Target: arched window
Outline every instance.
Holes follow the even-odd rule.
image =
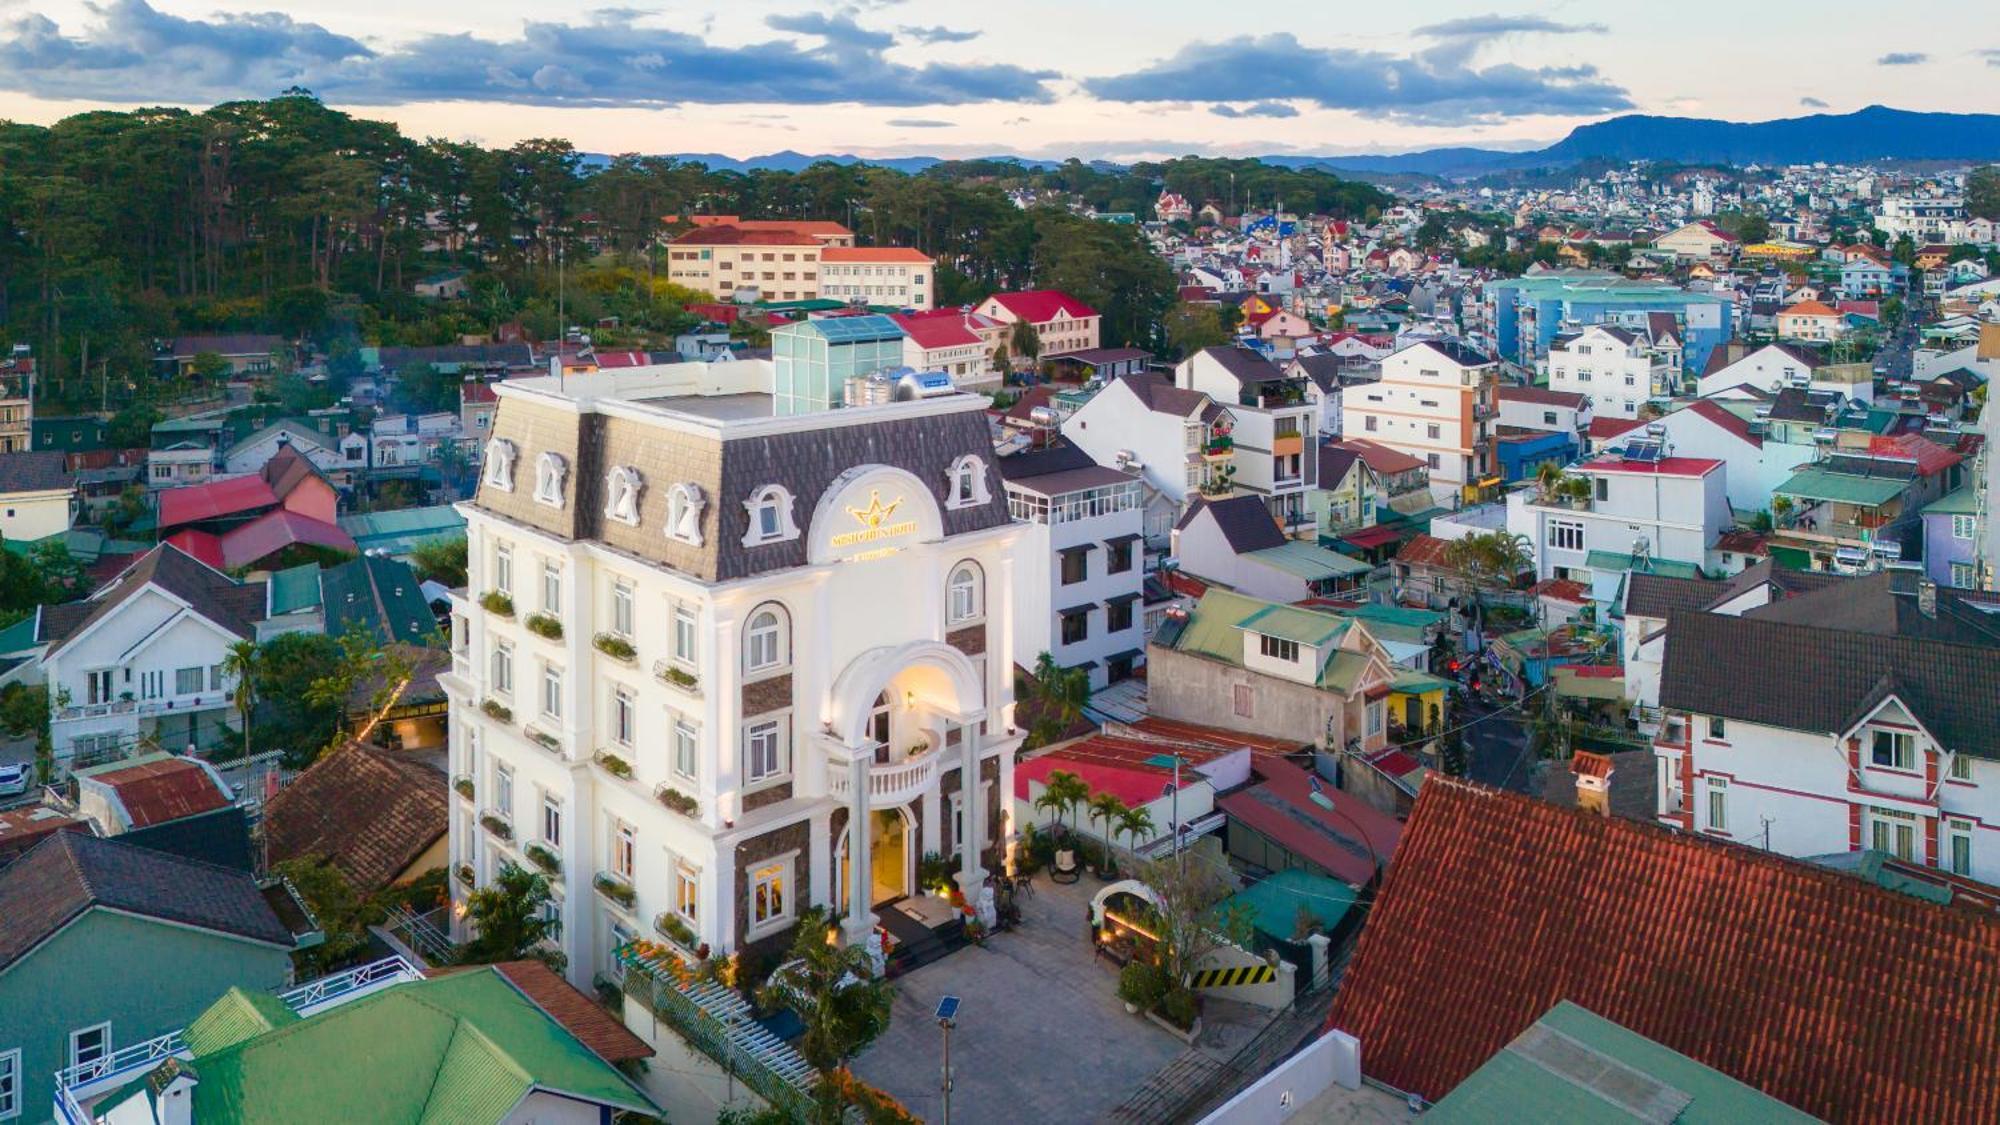
[[[986,478],[986,462],[976,454],[967,454],[955,460],[948,469],[948,493],[946,503],[947,509],[958,509],[987,503],[990,499]]]
[[[690,482],[680,482],[673,485],[668,491],[668,515],[666,531],[668,538],[697,547],[702,545],[702,514],[706,503],[704,494],[699,486]]]
[[[619,466],[612,469],[606,480],[606,506],[603,514],[608,518],[636,527],[640,521],[640,497],[643,486],[643,478],[636,468],[628,466]]]
[[[488,442],[485,450],[484,481],[486,485],[500,491],[513,492],[514,466],[516,455],[515,443],[503,438],[494,438]]]
[[[983,575],[978,564],[968,561],[960,564],[951,571],[947,584],[947,625],[956,626],[978,620],[984,614]]]
[[[553,452],[544,452],[537,460],[535,500],[544,505],[561,508],[564,503],[564,487],[567,471],[567,462],[561,455]]]
[[[744,668],[746,673],[754,674],[774,671],[789,664],[789,618],[782,606],[768,604],[755,609],[749,617],[744,640]]]
[[[793,497],[783,485],[769,484],[754,491],[744,504],[749,522],[742,543],[747,547],[795,539],[799,533],[793,518]]]

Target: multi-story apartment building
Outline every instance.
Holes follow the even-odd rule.
[[[1101,315],[1097,310],[1056,289],[995,293],[973,311],[1010,326],[1022,320],[1032,324],[1039,339],[1042,359],[1100,348]]]
[[[1675,388],[1669,382],[1679,373],[1668,369],[1639,334],[1614,325],[1596,324],[1571,335],[1561,336],[1551,345],[1548,356],[1549,390],[1587,395],[1593,402],[1593,416],[1611,418],[1636,418],[1640,406],[1653,397],[1671,394]]]
[[[669,244],[667,255],[667,280],[726,301],[744,290],[755,290],[764,301],[788,301],[812,299],[818,295],[820,258],[825,246],[812,234],[787,228],[748,230],[733,226],[704,226],[680,235]]]
[[[1261,496],[1284,532],[1295,538],[1312,538],[1317,529],[1308,494],[1317,487],[1319,432],[1317,422],[1319,407],[1307,397],[1308,379],[1291,376],[1255,351],[1229,346],[1207,347],[1183,360],[1174,370],[1175,385],[1230,405],[1234,488]]]
[[[1006,326],[995,319],[957,308],[949,308],[917,313],[893,313],[889,318],[905,333],[904,364],[921,371],[945,371],[960,385],[998,382],[1001,374],[994,362],[995,350],[1005,343]]]
[[[1197,495],[1222,496],[1230,494],[1235,473],[1234,412],[1206,393],[1182,388],[1154,375],[1136,374],[1114,379],[1061,423],[1063,437],[1100,463],[1137,471],[1144,482],[1179,509]],[[1148,537],[1164,538],[1167,529],[1147,528]]]
[[[816,296],[863,305],[896,307],[921,311],[933,308],[934,259],[920,251],[901,247],[827,247],[820,252],[820,275]]]
[[[1612,322],[1635,330],[1671,316],[1677,329],[1649,328],[1649,336],[1663,347],[1671,334],[1681,347],[1680,363],[1672,365],[1698,371],[1704,368],[1711,350],[1729,340],[1733,332],[1734,304],[1725,296],[1704,292],[1691,292],[1665,282],[1631,280],[1612,272],[1558,269],[1523,277],[1486,282],[1484,288],[1485,320],[1493,348],[1502,359],[1528,365],[1544,357],[1557,337],[1592,324]]]
[[[1966,240],[1967,213],[1962,198],[1952,197],[1884,196],[1874,218],[1874,227],[1885,233],[1892,242],[1898,238],[1907,237],[1920,244],[1927,242],[1957,242]]]
[[[27,353],[27,345],[16,345],[13,354],[0,362],[0,454],[33,449],[34,389],[34,358]]]
[[[1014,594],[1015,647],[1028,663],[1047,651],[1060,667],[1086,669],[1094,688],[1128,678],[1142,661],[1145,640],[1138,604],[1144,592],[1144,484],[1134,475],[1097,463],[1080,449],[1067,443],[999,459],[1012,518],[1025,525]]]
[[[1016,592],[1025,526],[1011,520],[994,465],[983,397],[952,392],[866,405],[845,402],[847,351],[901,344],[862,326],[855,339],[823,335],[765,360],[681,364],[503,383],[477,494],[466,504],[469,594],[454,601],[453,670],[441,679],[451,702],[451,770],[474,795],[455,797],[449,836],[458,899],[512,862],[551,870],[571,980],[616,972],[612,949],[644,933],[692,950],[782,949],[805,906],[832,906],[855,942],[873,933],[875,904],[915,892],[916,860],[926,852],[959,857],[959,878],[973,898],[1012,837],[1001,799],[1012,792]]]
[[[1989,704],[2000,695],[2000,643],[1990,619],[1913,573],[1890,571],[1829,586],[1735,616],[1717,612],[1675,613],[1667,622],[1659,698],[1666,717],[1655,740],[1657,815],[1663,824],[1792,856],[1815,857],[1868,850],[1946,875],[2000,885],[2000,748]]]
[[[1445,504],[1473,499],[1499,483],[1493,440],[1494,420],[1498,412],[1498,364],[1491,358],[1455,341],[1429,340],[1412,343],[1383,361],[1381,380],[1351,389],[1344,399],[1345,435],[1385,446],[1426,462],[1432,495]]]
[[[1569,470],[1590,484],[1587,497],[1545,496],[1536,488],[1519,489],[1507,495],[1506,531],[1526,538],[1533,553],[1537,579],[1559,578],[1589,583],[1622,575],[1637,560],[1668,560],[1699,568],[1705,560],[1708,548],[1731,523],[1724,462],[1712,459],[1660,455],[1657,440],[1644,452],[1640,446],[1626,445],[1626,452],[1605,454]]]

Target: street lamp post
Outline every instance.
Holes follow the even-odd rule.
[[[951,1033],[955,1026],[955,1018],[961,1003],[960,998],[950,995],[940,997],[935,1017],[941,1029],[943,1054],[941,1082],[942,1104],[942,1125],[949,1125],[951,1118],[951,1095],[953,1083],[950,1049]]]

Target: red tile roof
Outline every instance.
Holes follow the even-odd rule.
[[[934,259],[919,250],[905,247],[828,247],[821,252],[820,260],[824,263],[891,263],[929,265]]]
[[[1752,433],[1748,421],[1713,401],[1700,398],[1685,408],[1755,448],[1762,448],[1762,437]]]
[[[1567,999],[1809,1113],[1837,1121],[1995,1121],[2000,1113],[2000,917],[1976,909],[1940,906],[1837,872],[1648,824],[1581,813],[1434,774],[1427,778],[1329,1016],[1328,1025],[1360,1038],[1364,1072],[1387,1085],[1437,1101],[1559,1000]]]
[[[158,525],[163,531],[200,521],[255,512],[276,505],[279,497],[261,476],[253,475],[164,490],[158,496]]]
[[[1581,583],[1566,579],[1551,578],[1540,581],[1530,588],[1529,593],[1542,597],[1546,597],[1578,604],[1582,604],[1590,600],[1589,588]]]
[[[1779,316],[1839,317],[1839,313],[1834,309],[1817,300],[1804,300],[1779,311]]]
[[[1334,806],[1329,809],[1312,800],[1312,774],[1272,754],[1254,754],[1253,769],[1262,778],[1261,782],[1217,799],[1217,807],[1234,819],[1337,878],[1358,887],[1369,884],[1394,853],[1403,830],[1399,822],[1350,794],[1335,790],[1330,784],[1321,783],[1321,794]]]
[[[1875,436],[1870,439],[1869,452],[1872,456],[1902,458],[1914,461],[1921,476],[1933,475],[1959,463],[1963,459],[1961,455],[1919,435],[1903,434],[1892,436]]]
[[[1600,441],[1609,439],[1641,426],[1642,422],[1638,420],[1607,417],[1593,417],[1588,429],[1588,435],[1591,439]]]
[[[1714,546],[1716,550],[1754,556],[1763,556],[1768,553],[1764,536],[1749,530],[1732,528],[1721,533]]]
[[[689,231],[672,240],[675,245],[752,245],[811,247],[820,246],[820,240],[810,233],[789,227],[750,229],[733,226],[710,226]]]
[[[954,308],[917,313],[892,313],[889,318],[923,349],[970,346],[982,343],[978,330],[994,328],[999,323],[992,318]]]
[[[1017,317],[1037,324],[1046,323],[1060,316],[1073,319],[1099,316],[1098,311],[1069,295],[1058,290],[1033,290],[1029,291],[995,293],[990,299]]]
[[[477,404],[497,401],[497,396],[491,383],[479,380],[461,382],[461,404]]]
[[[203,766],[187,758],[167,757],[120,769],[90,775],[90,780],[111,788],[125,809],[130,827],[140,828],[214,811],[228,806],[233,800]]]
[[[220,540],[225,569],[231,569],[260,561],[286,547],[298,544],[317,546],[353,554],[360,552],[350,535],[338,527],[296,512],[280,509],[268,513],[223,535]]]
[[[1541,387],[1521,386],[1501,386],[1497,391],[1498,399],[1503,402],[1511,401],[1579,409],[1587,403],[1587,397],[1580,393],[1556,391]]]
[[[406,873],[448,830],[448,794],[446,777],[438,770],[404,755],[352,741],[315,762],[268,802],[265,812],[265,832],[270,863],[305,858],[331,863],[360,894],[373,894]]]
[[[1199,597],[1206,593],[1208,588],[1206,583],[1194,577],[1177,570],[1167,570],[1165,577],[1166,585],[1171,592],[1178,596]]]
[[[1393,475],[1425,468],[1426,463],[1418,458],[1365,439],[1351,438],[1330,444],[1338,448],[1356,451],[1370,468],[1379,474]]]
[[[459,973],[493,971],[507,980],[517,991],[599,1057],[612,1064],[654,1056],[655,1051],[591,997],[586,996],[539,961],[521,960],[474,967],[446,966],[426,970],[426,977],[441,977]]]

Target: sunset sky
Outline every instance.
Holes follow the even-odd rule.
[[[1191,152],[1229,155],[1395,151],[1455,144],[1533,148],[1591,120],[1631,112],[1755,120],[1886,104],[1909,109],[2000,112],[2000,5],[1922,1],[1864,8],[1789,0],[1591,5],[1560,2],[1510,9],[1451,0],[1413,7],[1347,3],[1241,9],[1254,20],[1229,25],[1230,6],[1173,0],[870,1],[836,8],[768,0],[553,11],[548,3],[360,0],[292,0],[283,11],[213,0],[0,0],[0,116],[43,124],[83,109],[167,104],[199,107],[302,85],[354,113],[396,121],[409,133],[504,144],[529,136],[560,136],[595,152],[719,152],[738,157],[784,149],[869,155],[1153,157]]]

